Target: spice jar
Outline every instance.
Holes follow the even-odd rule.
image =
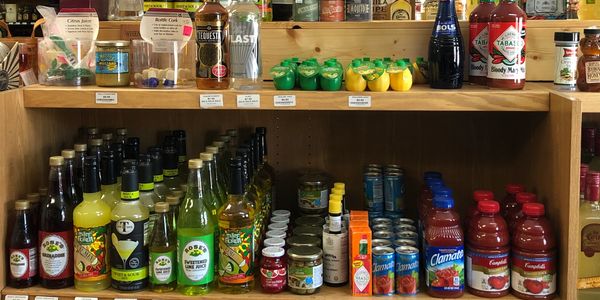
[[[287,275],[285,259],[284,255],[285,253],[284,249],[280,247],[267,247],[262,249],[262,258],[260,264],[260,280],[262,289],[266,293],[277,293],[281,292],[285,289],[287,281]]]
[[[322,251],[320,248],[307,246],[302,246],[298,247],[293,247],[287,251],[288,259],[288,286],[291,292],[297,294],[313,294],[318,292],[323,282],[323,270]]]
[[[309,214],[324,214],[327,210],[329,197],[328,196],[329,187],[328,184],[328,180],[324,175],[317,173],[303,175],[300,179],[298,191],[298,205],[302,213]]]
[[[577,51],[579,40],[579,32],[555,32],[554,36],[555,46],[555,69],[554,84],[558,89],[565,90],[576,90],[577,55]]]
[[[589,92],[600,92],[600,29],[596,28],[591,29],[584,29],[584,33],[585,37],[580,41],[580,48],[583,55],[579,58],[578,67],[578,73],[577,86],[580,91]]]
[[[129,71],[129,41],[96,41],[96,84],[99,86],[110,87],[125,86],[129,86],[130,82]]]
[[[322,244],[322,239],[312,236],[293,236],[287,239],[287,244],[288,244],[290,248],[304,246],[309,246],[316,247],[320,248]]]

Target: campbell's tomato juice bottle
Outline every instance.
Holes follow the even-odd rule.
[[[513,232],[517,225],[519,221],[525,217],[522,211],[523,204],[537,202],[537,196],[533,193],[525,192],[521,192],[516,194],[516,200],[517,206],[512,208],[508,210],[505,219],[509,227],[509,232]]]
[[[545,209],[543,204],[539,203],[525,203],[523,206],[523,212],[526,217],[517,224],[512,240],[511,279],[511,285],[512,293],[517,297],[523,299],[553,299],[556,291],[557,280],[556,259],[556,243],[549,220],[545,216]]]
[[[505,186],[506,195],[501,203],[500,201],[501,209],[501,215],[506,218],[508,212],[518,206],[516,199],[516,194],[520,193],[525,191],[525,187],[523,185],[514,183],[510,183]]]
[[[470,293],[482,297],[501,297],[508,294],[510,285],[509,252],[509,245],[510,239],[507,224],[503,218],[499,214],[499,203],[495,201],[483,200],[478,203],[478,214],[474,216],[469,225],[467,235],[467,250],[466,257],[467,287]]]
[[[467,216],[464,219],[465,228],[469,228],[470,221],[473,217],[479,213],[478,208],[478,204],[480,201],[487,200],[494,200],[494,193],[488,190],[475,190],[473,193],[473,200],[472,205],[470,205],[467,212]]]
[[[450,197],[438,197],[433,200],[434,208],[427,216],[425,233],[426,277],[427,292],[431,297],[444,298],[454,298],[461,297],[464,292],[464,237],[458,214],[454,210],[454,199]]]

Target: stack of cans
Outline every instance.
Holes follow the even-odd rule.
[[[397,165],[387,165],[384,167],[378,164],[368,164],[364,171],[364,191],[367,208],[369,212],[369,217],[388,217],[394,219],[401,217],[404,209],[404,201],[405,189],[404,170]]]

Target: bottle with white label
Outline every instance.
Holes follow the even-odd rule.
[[[10,239],[9,252],[9,264],[10,268],[9,277],[7,284],[11,287],[16,288],[23,288],[30,287],[37,283],[38,279],[37,272],[37,237],[33,227],[32,212],[31,202],[27,200],[17,200],[15,204],[16,215],[15,222]]]
[[[332,286],[342,286],[347,284],[348,278],[348,253],[347,255],[348,244],[347,231],[343,228],[342,215],[342,196],[337,194],[331,194],[329,202],[329,224],[324,228],[323,237],[323,262],[324,260],[323,276],[325,284]]]
[[[229,10],[229,44],[230,66],[233,88],[240,90],[256,90],[261,88],[261,74],[262,74],[259,38],[260,36],[260,24],[261,18],[260,13],[254,1],[246,0],[240,0],[233,3]]]
[[[177,285],[176,278],[176,267],[177,263],[176,256],[177,245],[169,210],[171,209],[168,202],[158,202],[155,206],[155,210],[158,216],[155,222],[149,245],[150,259],[149,267],[150,287],[154,292],[166,292],[173,291]]]

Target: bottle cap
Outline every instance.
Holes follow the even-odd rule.
[[[102,134],[102,139],[105,140],[112,140],[113,138],[113,134],[111,133],[106,133]]]
[[[338,194],[330,194],[330,202],[333,201],[340,202],[341,204],[342,199],[342,195]]]
[[[396,65],[400,67],[401,68],[406,68],[407,64],[406,66],[406,62],[402,60],[398,60],[397,62],[396,60]]]
[[[332,188],[331,190],[331,194],[334,194],[343,196],[345,193],[346,192],[342,189],[336,188]]]
[[[102,146],[103,144],[103,140],[101,139],[91,139],[90,141],[90,145],[95,146]]]
[[[345,190],[345,183],[341,182],[335,182],[333,186],[336,190],[337,189]]]
[[[238,135],[238,130],[236,129],[229,129],[226,131],[229,136],[234,137]]]
[[[215,154],[219,153],[219,148],[214,146],[206,146],[205,151],[208,153]]]
[[[271,246],[272,247],[266,247],[262,249],[262,255],[265,257],[273,258],[282,257],[285,253],[284,249],[279,247],[275,247]]]
[[[555,32],[554,35],[554,41],[557,42],[579,42],[579,32]]]
[[[211,153],[205,152],[201,152],[199,156],[202,161],[212,161],[213,157],[213,154]]]
[[[521,192],[516,194],[516,202],[520,204],[528,203],[537,202],[537,196],[533,193],[525,192]]]
[[[224,143],[229,143],[231,141],[231,137],[229,135],[223,134],[224,135],[219,135],[218,140],[221,141],[226,142]]]
[[[436,196],[433,201],[434,207],[436,208],[449,209],[454,207],[454,199],[450,197]]]
[[[39,187],[38,192],[41,198],[42,197],[46,197],[48,194],[48,188],[46,187]]]
[[[539,203],[524,203],[522,209],[523,213],[527,216],[531,216],[535,217],[544,216],[545,212],[545,208],[543,204]]]
[[[473,193],[473,199],[478,202],[484,200],[494,200],[494,195],[491,191],[487,190],[475,190]]]
[[[170,205],[179,205],[180,201],[180,197],[176,195],[170,195],[166,196],[166,202]]]
[[[38,193],[27,193],[26,198],[33,203],[39,202],[40,200],[40,194]]]
[[[160,213],[164,213],[169,211],[169,203],[165,202],[157,202],[155,205],[155,212]]]
[[[359,59],[354,59],[352,62],[352,67],[359,67],[361,64],[361,60]]]
[[[329,60],[325,62],[325,66],[328,67],[333,67],[337,64],[336,63],[335,61],[331,61]]]
[[[272,216],[270,220],[271,223],[280,223],[289,224],[290,222],[289,216]]]
[[[72,149],[66,149],[61,151],[61,156],[66,159],[73,159],[75,156],[75,151]]]
[[[291,212],[288,210],[276,210],[272,212],[272,215],[273,217],[278,216],[287,217],[289,219],[290,215],[291,217]]]
[[[284,67],[288,67],[290,65],[290,61],[286,60],[283,61],[279,64]]]
[[[90,127],[87,129],[87,133],[90,135],[93,135],[98,134],[99,130],[98,132],[98,128],[94,127]]]
[[[15,203],[15,210],[25,210],[30,208],[31,206],[31,205],[30,201],[26,200],[17,200]]]
[[[220,141],[214,141],[213,144],[213,146],[219,147],[220,148],[224,147],[224,142]]]
[[[180,198],[180,199],[184,196],[185,192],[183,190],[177,189],[175,190],[173,190],[169,193],[172,195]],[[186,191],[187,189],[187,184],[186,186]]]
[[[444,186],[432,186],[432,192],[434,196],[449,197],[450,197],[454,194],[453,193],[452,189],[449,188]]]
[[[506,185],[505,189],[507,193],[512,194],[516,194],[520,192],[524,192],[525,191],[525,187],[521,184],[514,183],[510,183]]]
[[[416,57],[416,61],[419,63],[420,62],[424,62],[424,57]]]
[[[588,35],[595,35],[600,34],[600,28],[587,28],[585,29],[584,30],[584,34],[586,35],[590,34]]]
[[[498,202],[490,200],[482,200],[478,202],[478,210],[483,213],[498,213],[500,208]]]
[[[265,247],[276,247],[283,248],[285,245],[285,240],[281,238],[267,238],[269,239],[265,239],[263,243]]]
[[[328,208],[329,213],[336,214],[342,213],[341,212],[341,202],[336,200],[330,200],[329,203],[329,210]]]
[[[52,166],[60,166],[64,165],[64,158],[61,156],[53,156],[49,158],[49,165]]]
[[[188,162],[188,168],[191,169],[201,169],[203,161],[200,159],[190,159]]]
[[[78,152],[86,152],[87,150],[87,144],[75,144],[74,146],[74,150]]]
[[[123,136],[128,134],[128,130],[125,128],[117,128],[116,131],[117,135],[119,135]]]

